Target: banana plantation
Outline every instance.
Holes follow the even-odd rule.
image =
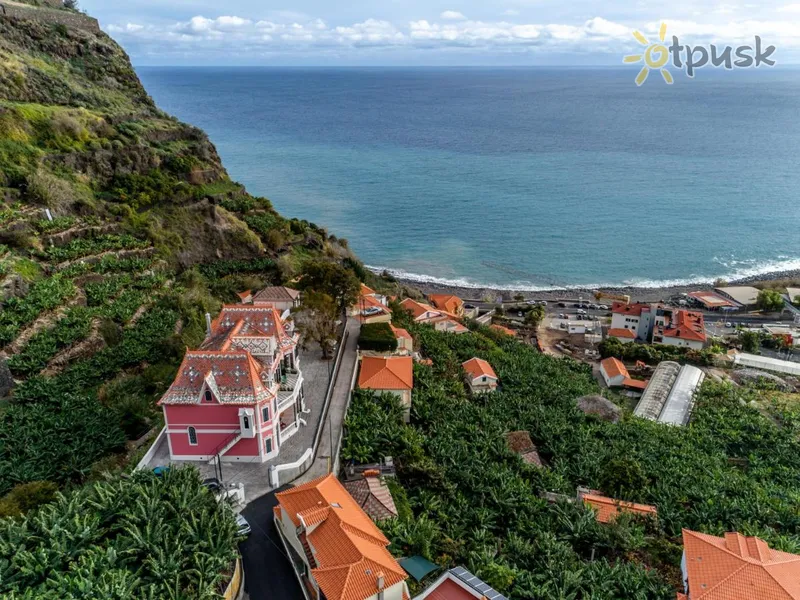
[[[628,411],[616,425],[578,411],[575,399],[599,391],[588,368],[574,361],[546,356],[511,338],[484,328],[460,336],[405,322],[431,365],[415,364],[411,425],[403,425],[402,413],[391,396],[356,392],[348,414],[342,457],[344,462],[370,462],[392,455],[401,489],[399,518],[381,524],[397,556],[421,555],[443,567],[461,564],[510,598],[552,600],[673,599],[680,584],[681,528],[689,528],[718,535],[730,530],[761,537],[780,550],[800,551],[799,518],[796,508],[800,495],[800,446],[797,441],[796,414],[791,405],[762,402],[767,391],[705,383],[689,426],[680,429],[632,417]],[[573,498],[578,485],[600,490],[614,498],[657,505],[658,520],[642,520],[623,514],[612,524],[601,524],[583,504],[563,501],[551,503],[541,497],[543,492],[555,492]],[[459,364],[475,355],[489,360],[500,378],[500,391],[472,398],[465,392]],[[505,433],[517,430],[528,431],[546,466],[528,465],[506,447]]]
[[[0,596],[9,599],[65,600],[82,598],[163,600],[218,598],[230,578],[236,559],[237,528],[233,512],[202,486],[196,470],[187,468],[168,472],[159,477],[151,473],[136,473],[131,478],[95,483],[57,497],[55,501],[19,519],[0,519]]]

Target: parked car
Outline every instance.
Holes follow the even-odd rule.
[[[559,302],[558,305],[558,307],[565,307],[567,306],[566,303],[563,302]]]
[[[601,310],[608,310],[608,306],[603,304],[604,305],[599,305],[598,309],[599,308]]]
[[[566,329],[567,327],[566,323],[562,322],[560,324],[560,328],[562,329]]]
[[[599,305],[592,303],[587,306],[591,309],[597,309]]]
[[[242,536],[248,536],[252,530],[250,525],[244,516],[240,514],[237,514],[236,519],[238,529],[237,533]]]
[[[566,317],[567,316],[563,313],[559,313],[558,318],[561,319],[565,319]]]
[[[734,325],[730,322],[726,322],[725,325],[725,327],[730,328],[734,327],[732,326]]]
[[[539,303],[543,306],[548,306],[548,302],[545,300],[543,300]]]
[[[573,306],[575,308],[580,308],[581,306],[581,304],[579,303],[574,303]]]
[[[529,300],[525,303],[529,305],[535,305],[539,303],[535,300]]]

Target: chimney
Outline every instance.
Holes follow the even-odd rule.
[[[385,583],[385,577],[383,572],[381,571],[380,570],[377,574],[377,587],[378,591],[382,591],[384,589]]]
[[[210,313],[207,312],[205,315],[207,332],[207,336],[211,336],[211,317]]]

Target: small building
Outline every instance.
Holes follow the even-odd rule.
[[[637,392],[643,392],[647,385],[646,381],[637,380],[632,378],[624,364],[619,360],[613,357],[609,357],[601,361],[600,366],[600,373],[608,387],[622,387]]]
[[[380,323],[382,322],[387,323],[391,321],[392,317],[392,312],[388,305],[388,299],[362,283],[358,300],[354,305],[350,307],[348,314],[355,317],[363,324]]]
[[[493,330],[513,337],[517,337],[517,331],[501,325],[497,324],[493,324],[488,327]]]
[[[622,501],[604,496],[591,490],[586,490],[579,487],[578,494],[578,500],[583,502],[586,506],[592,508],[596,513],[597,521],[601,523],[608,523],[612,522],[622,513],[626,513],[649,517],[657,517],[657,510],[655,506]]]
[[[587,330],[587,326],[585,322],[578,321],[574,322],[570,321],[568,324],[568,334],[577,334],[582,335],[586,334]]]
[[[684,529],[682,533],[684,549],[681,565],[685,592],[677,594],[677,600],[800,600],[800,555],[793,554],[772,549],[758,537],[746,537],[736,532],[726,533],[723,538]]]
[[[693,311],[664,309],[658,311],[655,321],[653,335],[653,342],[668,345],[685,347],[700,351],[705,345],[706,338],[704,318],[701,313]]]
[[[630,343],[636,341],[636,333],[634,330],[622,328],[615,328],[611,327],[607,333],[608,337],[616,338],[623,343]]]
[[[253,305],[270,306],[282,311],[289,310],[296,308],[300,305],[300,291],[283,286],[278,287],[267,287],[251,296],[251,301]]]
[[[539,467],[543,467],[543,463],[536,447],[533,443],[528,431],[514,431],[506,434],[506,439],[509,449],[520,457],[525,463]]]
[[[344,482],[344,487],[354,500],[374,522],[392,518],[397,517],[398,513],[391,492],[377,469],[363,471],[362,478]]]
[[[409,332],[405,329],[396,327],[390,324],[391,329],[397,340],[397,348],[396,353],[402,355],[413,354],[413,339]]]
[[[600,366],[600,372],[605,382],[608,387],[621,387],[625,379],[629,378],[629,372],[623,363],[615,357],[610,357],[601,361]]]
[[[787,295],[791,303],[797,304],[797,298],[800,297],[800,288],[794,287],[786,287]]]
[[[498,385],[498,378],[492,367],[486,360],[475,357],[461,364],[466,374],[466,380],[470,390],[473,394],[490,392],[495,390]]]
[[[415,322],[430,324],[434,326],[437,330],[461,333],[468,331],[465,327],[458,322],[460,317],[455,314],[409,298],[406,298],[400,303],[403,308],[410,312]]]
[[[415,600],[508,600],[503,595],[462,567],[456,567],[447,571],[442,575],[430,586],[413,599]]]
[[[452,319],[443,319],[445,320],[440,320],[433,323],[435,330],[448,333],[461,334],[468,333],[469,329],[462,324]]]
[[[638,339],[642,341],[647,341],[650,328],[653,318],[653,310],[650,304],[636,303],[627,304],[620,302],[614,302],[612,306],[612,318],[610,330],[629,330],[635,334],[633,339]]]
[[[274,522],[306,594],[315,600],[405,600],[411,597],[405,581],[406,573],[388,551],[389,541],[334,475],[329,474],[275,495],[279,504],[273,508]]]
[[[725,298],[720,295],[710,291],[697,291],[690,292],[686,295],[694,302],[701,305],[705,309],[711,311],[724,311],[740,308],[737,304]]]
[[[458,296],[445,294],[432,294],[428,296],[429,303],[434,307],[438,309],[454,315],[459,318],[464,318],[464,302]]]
[[[397,395],[405,411],[404,416],[406,422],[410,421],[410,412],[412,401],[413,377],[413,360],[411,356],[364,356],[361,360],[358,382],[359,388],[381,393],[386,392]]]
[[[715,292],[727,299],[731,300],[739,306],[746,309],[755,308],[760,290],[751,286],[729,286],[727,287],[719,287],[715,288]]]

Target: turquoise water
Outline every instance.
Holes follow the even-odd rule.
[[[138,70],[146,87],[163,109],[208,131],[233,178],[246,184],[251,193],[267,196],[284,215],[310,219],[346,239],[368,265],[390,268],[403,275],[458,284],[534,288],[575,285],[658,285],[694,282],[800,268],[800,158],[800,70],[702,71],[695,80],[678,79],[671,88],[656,79],[637,89],[630,69],[143,69]]]

